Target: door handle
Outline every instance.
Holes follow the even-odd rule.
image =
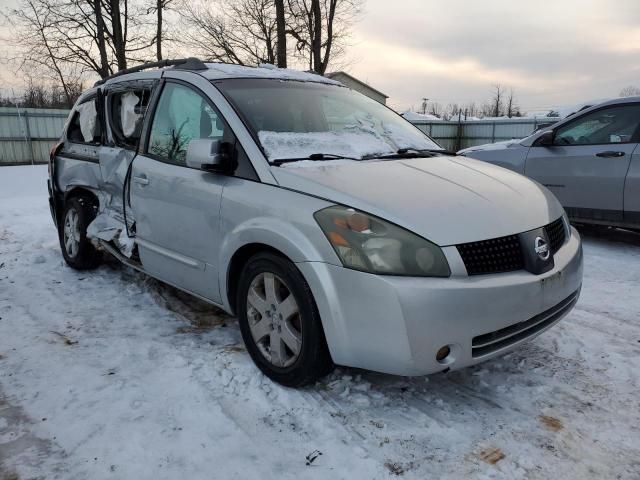
[[[140,176],[134,176],[133,179],[134,182],[143,186],[148,185],[149,183],[149,181],[145,174]]]
[[[619,151],[606,151],[595,154],[597,157],[608,158],[617,157],[621,157],[625,156],[625,152]]]

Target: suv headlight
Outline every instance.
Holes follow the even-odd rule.
[[[436,245],[402,228],[378,218],[350,208],[339,206],[332,206],[316,212],[314,216],[345,267],[376,274],[415,276],[447,277],[451,274],[447,261],[441,249]]]

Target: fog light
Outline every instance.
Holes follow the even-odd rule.
[[[436,355],[436,361],[441,362],[450,354],[450,350],[449,346],[442,346],[438,351]]]

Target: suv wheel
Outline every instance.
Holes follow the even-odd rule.
[[[68,265],[75,269],[82,270],[91,269],[97,267],[100,262],[100,254],[86,236],[86,229],[96,216],[96,209],[92,202],[82,197],[76,197],[66,201],[62,215],[62,222],[59,234],[60,243],[64,259]]]
[[[236,303],[241,331],[246,346],[253,360],[263,373],[273,380],[285,386],[296,387],[311,383],[328,373],[333,368],[317,308],[308,284],[293,263],[281,257],[268,253],[261,253],[251,258],[244,268],[240,278]]]

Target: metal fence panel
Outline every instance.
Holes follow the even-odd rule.
[[[43,163],[47,162],[49,150],[60,136],[70,110],[54,109],[27,109],[8,107],[0,107],[0,164]],[[472,146],[500,141],[523,138],[529,135],[541,126],[550,124],[558,120],[553,118],[535,119],[518,119],[514,118],[476,121],[413,121],[414,125],[427,134],[448,150],[454,151]]]
[[[502,119],[463,121],[412,121],[414,125],[422,131],[428,134],[442,146],[448,150],[455,151],[464,148],[484,144],[527,137],[540,127],[553,124],[560,119],[556,118],[543,118],[527,119],[515,118],[513,119]]]
[[[0,107],[0,164],[14,164],[43,163],[47,161],[49,152],[54,143],[59,139],[63,130],[69,111],[62,109],[41,109],[5,107]]]

